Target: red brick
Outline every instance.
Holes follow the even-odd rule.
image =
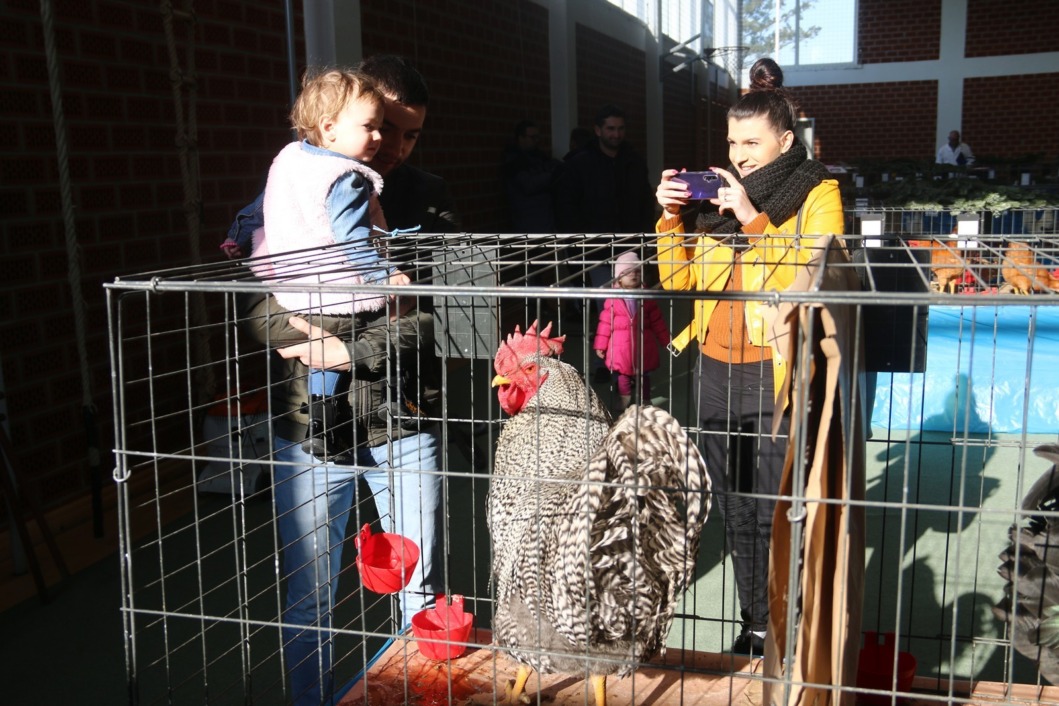
[[[1031,154],[1052,155],[1059,153],[1059,118],[1054,111],[1012,111],[1010,106],[1030,94],[1042,105],[1054,105],[1059,99],[1059,73],[1016,76],[976,78],[965,81],[964,94],[962,134],[978,157],[1020,157]]]
[[[941,0],[861,0],[858,4],[858,62],[865,64],[937,59],[940,51],[941,16]]]
[[[118,39],[111,34],[105,34],[98,32],[81,31],[79,35],[79,41],[80,55],[85,58],[113,59],[118,57]]]
[[[1001,4],[984,0],[967,0],[967,10],[966,57],[977,57],[1034,53],[1055,51],[1055,37],[1059,34],[1059,3],[1034,0],[1010,0]]]

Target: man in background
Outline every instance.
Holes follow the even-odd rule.
[[[970,147],[965,143],[961,141],[961,136],[959,131],[953,130],[949,134],[947,143],[941,146],[938,151],[936,157],[936,163],[960,166],[969,166],[973,164],[975,159]]]
[[[652,192],[648,179],[646,162],[626,140],[626,120],[624,111],[614,105],[605,105],[597,113],[594,120],[595,142],[566,162],[558,189],[557,198],[559,226],[563,232],[590,233],[639,233],[653,231],[654,208]]]
[[[595,138],[592,130],[582,127],[576,127],[571,130],[569,138],[569,146],[568,151],[563,158],[563,162],[568,162],[586,150]]]
[[[555,222],[553,210],[553,180],[559,163],[540,147],[541,132],[536,123],[530,120],[522,120],[515,126],[514,142],[504,150],[501,171],[507,197],[512,233],[550,234],[555,232]]]
[[[614,234],[653,232],[655,211],[653,192],[648,178],[646,161],[626,142],[626,114],[617,106],[608,103],[598,111],[594,119],[595,141],[565,162],[556,183],[556,213],[559,232],[568,233],[602,234],[584,239],[584,250],[570,253],[571,265],[585,267],[588,280],[585,284],[594,288],[606,288],[611,278],[611,263],[623,248],[614,249]],[[598,358],[593,356],[594,380],[599,383],[609,381],[609,373]],[[593,320],[597,319],[602,300],[593,300],[596,311]],[[578,265],[579,260],[587,264]]]

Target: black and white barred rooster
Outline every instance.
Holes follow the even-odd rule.
[[[494,362],[500,405],[511,417],[499,435],[488,500],[488,523],[491,532],[496,599],[493,639],[521,664],[507,699],[514,704],[522,695],[532,668],[545,673],[586,674],[591,678],[597,706],[606,704],[606,675],[627,676],[641,663],[663,651],[676,606],[692,578],[703,523],[708,515],[710,484],[703,459],[677,420],[664,410],[651,406],[631,406],[612,426],[609,414],[575,368],[552,357],[561,353],[564,337],[550,338],[550,324],[538,333],[535,322],[523,335],[518,328],[500,347]]]
[[[1037,455],[1055,464],[1032,485],[1023,502],[1022,509],[1031,514],[1011,529],[1012,544],[1000,554],[1002,563],[997,571],[1006,579],[1005,596],[993,609],[996,616],[1010,625],[1012,645],[1022,654],[1037,663],[1040,675],[1053,684],[1059,685],[1059,514],[1059,445],[1043,445],[1033,450]]]

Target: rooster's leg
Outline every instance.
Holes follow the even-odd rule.
[[[596,706],[606,706],[606,675],[591,675],[590,680],[594,690]]]
[[[513,685],[510,686],[507,695],[507,703],[513,705],[518,704],[523,700],[525,687],[527,681],[532,672],[528,666],[520,665]],[[524,700],[528,703],[528,699]]]

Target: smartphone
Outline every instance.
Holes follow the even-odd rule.
[[[708,171],[683,172],[676,174],[674,178],[688,183],[690,187],[690,200],[704,200],[717,198],[719,188],[724,185],[724,181],[716,172]]]

